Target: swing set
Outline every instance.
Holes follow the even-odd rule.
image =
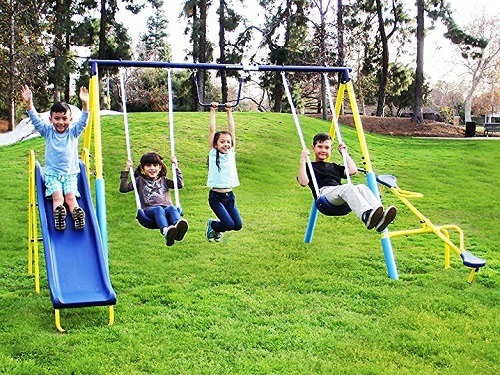
[[[295,66],[195,63],[184,63],[149,61],[101,60],[89,60],[93,78],[97,79],[97,66],[164,68],[169,68],[169,104],[173,103],[170,72],[172,68],[191,69],[196,73],[196,69],[214,70],[227,70],[249,72],[257,71],[280,72],[285,90],[302,148],[306,148],[304,139],[299,121],[288,85],[285,72],[299,72],[322,73],[326,88],[332,120],[329,133],[332,138],[336,137],[340,143],[342,139],[338,118],[344,102],[346,93],[353,116],[356,132],[362,155],[367,186],[371,189],[375,196],[380,199],[378,184],[388,188],[393,193],[418,217],[423,225],[422,229],[391,232],[386,228],[381,234],[381,243],[389,278],[396,280],[399,279],[391,243],[391,237],[421,233],[434,233],[445,242],[445,267],[450,268],[449,254],[451,249],[461,257],[464,265],[472,269],[467,280],[471,283],[476,272],[487,263],[464,249],[463,231],[456,225],[435,226],[407,200],[405,193],[396,186],[386,186],[386,180],[375,174],[372,167],[371,161],[350,75],[350,68],[342,67],[316,66]],[[347,206],[334,206],[324,198],[319,198],[314,201],[311,208],[304,241],[309,244],[312,240],[315,226],[319,213],[329,216],[341,216],[346,215],[352,210]],[[334,106],[327,73],[337,73],[340,78],[340,82]],[[173,112],[172,105],[169,105],[170,131],[170,142],[172,154],[174,154],[174,145]],[[456,230],[460,235],[460,246],[455,245],[449,238],[448,230]],[[193,78],[200,106],[207,107],[211,105],[200,101],[198,83],[194,74]],[[238,97],[231,105],[235,106],[239,103],[243,79],[239,78]],[[94,104],[93,113],[98,112],[99,106],[99,97],[96,89]],[[180,210],[180,203],[176,192],[176,205]],[[130,154],[130,140],[127,140],[127,149]],[[99,123],[99,116],[94,116],[93,120]],[[342,156],[345,165],[346,154],[344,150]],[[313,177],[313,183],[317,192],[317,183]],[[139,208],[138,217],[142,216]],[[124,94],[121,99],[126,99]]]
[[[39,293],[38,238],[37,206],[42,231],[48,281],[56,317],[56,326],[59,331],[64,331],[60,324],[59,309],[92,306],[109,306],[109,325],[113,324],[116,298],[109,279],[108,250],[108,233],[106,221],[105,187],[103,178],[98,71],[98,67],[168,68],[169,120],[169,131],[171,155],[175,155],[175,145],[171,77],[171,68],[187,69],[226,70],[249,72],[257,71],[280,72],[302,148],[306,148],[299,121],[284,72],[308,72],[324,74],[332,119],[330,135],[343,142],[338,120],[346,92],[353,115],[356,131],[365,167],[365,174],[368,186],[380,200],[377,182],[391,192],[420,219],[423,228],[389,232],[386,228],[381,234],[381,243],[389,278],[399,279],[392,248],[391,237],[424,233],[433,233],[445,243],[445,267],[450,268],[450,250],[461,256],[464,266],[472,268],[467,281],[472,282],[474,274],[487,263],[464,249],[463,231],[456,225],[435,226],[408,199],[421,197],[421,194],[403,190],[398,187],[394,176],[376,176],[373,170],[350,75],[350,69],[345,67],[311,66],[291,66],[168,62],[109,60],[89,60],[91,75],[89,86],[90,106],[89,124],[84,134],[84,143],[79,180],[79,187],[89,220],[85,228],[77,232],[66,229],[63,233],[54,229],[50,202],[44,197],[42,171],[32,152],[30,153],[29,174],[29,207],[28,274],[35,273],[35,290]],[[348,206],[334,206],[324,199],[320,198],[313,202],[305,235],[305,242],[310,244],[319,212],[327,216],[343,216],[351,212]],[[131,150],[128,119],[126,108],[126,94],[122,71],[120,69],[120,81],[127,152],[127,156],[131,161]],[[92,135],[94,139],[95,179],[95,209],[90,194],[90,146]],[[341,78],[334,107],[328,80],[327,73],[337,73]],[[156,224],[144,215],[136,192],[137,219],[141,226],[152,229],[157,228]],[[178,191],[175,165],[173,164],[175,205],[182,215]],[[451,240],[448,232],[453,230],[459,233],[461,243],[457,246]],[[239,104],[242,82],[240,78],[237,98],[231,106]],[[197,86],[198,101],[201,106],[211,106],[200,101]],[[313,177],[313,183],[317,192],[317,183]],[[312,172],[310,159],[307,163]],[[343,151],[344,164],[346,155]]]

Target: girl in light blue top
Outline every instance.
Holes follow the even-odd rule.
[[[207,223],[206,234],[207,240],[219,242],[222,237],[222,233],[231,230],[240,230],[242,227],[242,221],[236,205],[233,188],[239,185],[235,157],[235,128],[231,106],[227,103],[226,108],[228,123],[228,131],[220,131],[216,132],[216,110],[218,107],[218,103],[212,103],[210,110],[209,141],[208,172],[208,176],[207,185],[210,189],[208,201],[211,208],[219,220],[209,219]]]

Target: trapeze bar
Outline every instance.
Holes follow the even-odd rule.
[[[171,62],[149,61],[117,60],[99,60],[89,59],[89,65],[96,64],[100,66],[142,67],[161,68],[174,68],[195,69],[214,70],[259,71],[271,71],[308,72],[332,72],[343,73],[345,74],[353,70],[352,68],[344,67],[318,66],[298,66],[276,65],[259,65],[237,64],[198,63],[183,63]]]

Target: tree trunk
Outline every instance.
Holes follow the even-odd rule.
[[[219,46],[220,56],[219,63],[223,64],[226,63],[225,46],[225,0],[220,0],[219,13]],[[222,102],[227,104],[228,100],[227,75],[225,69],[220,71],[221,82]]]
[[[379,27],[379,31],[381,39],[382,47],[382,66],[379,75],[379,87],[377,97],[377,105],[376,116],[380,117],[384,115],[385,97],[387,84],[387,80],[389,65],[389,55],[388,40],[385,29],[383,16],[382,11],[382,7],[381,0],[376,0],[378,21]]]
[[[199,40],[198,49],[198,54],[197,58],[198,62],[202,63],[206,62],[206,47],[207,39],[206,41],[207,18],[207,0],[200,0],[200,7],[199,26],[198,35]],[[198,82],[200,90],[199,94],[199,98],[201,102],[205,102],[205,84],[207,76],[207,70],[200,70],[197,72],[198,78]],[[201,106],[197,110],[204,110]]]
[[[344,42],[344,34],[343,11],[343,5],[342,0],[337,0],[337,23],[338,33],[337,37],[338,41],[338,66],[342,68],[345,64],[344,57],[345,59]],[[344,73],[338,73],[338,83],[341,84],[343,77],[340,76]],[[344,108],[342,105],[342,112]]]
[[[65,74],[65,80],[64,93],[65,101],[69,103],[70,99],[71,99],[70,95],[71,79],[70,73],[68,70]],[[66,51],[69,52],[71,47],[70,43],[71,39],[69,33],[66,33],[65,48]],[[76,88],[78,93],[79,89],[80,88]]]
[[[283,96],[284,92],[283,85],[281,81],[277,80],[277,84],[275,86],[274,91],[273,89],[272,99],[274,103],[273,110],[273,112],[276,112],[281,113],[283,109]],[[276,75],[279,79],[278,73],[277,72]]]
[[[53,97],[55,102],[61,101],[61,90],[64,88],[60,86],[64,78],[62,74],[64,61],[63,30],[62,32],[63,24],[63,18],[64,16],[62,6],[62,0],[57,0],[56,2],[54,11],[55,15],[55,20],[53,24],[54,30],[54,41],[53,45],[54,63],[53,73],[51,79],[53,84],[54,90],[54,95]]]
[[[98,55],[98,59],[105,59],[106,55],[105,56],[106,37],[107,15],[106,6],[107,0],[101,0],[100,3],[101,4],[100,11],[100,19],[99,40]],[[100,82],[102,73],[102,68],[98,66],[98,78]]]
[[[423,86],[424,76],[423,72],[424,58],[423,60],[424,52],[425,29],[424,20],[425,15],[424,12],[424,0],[417,0],[417,52],[416,61],[415,84],[415,99],[413,113],[411,120],[417,123],[423,123]]]
[[[7,130],[10,131],[14,130],[15,124],[15,75],[12,73],[15,72],[15,62],[16,50],[14,34],[15,28],[15,22],[14,7],[13,0],[11,0],[9,10],[9,27],[10,31],[9,48],[9,72],[10,70],[9,79],[9,113],[8,126]]]

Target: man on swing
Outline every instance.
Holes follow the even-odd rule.
[[[381,232],[385,230],[390,223],[394,220],[397,212],[396,207],[390,205],[385,211],[379,201],[367,185],[361,184],[355,185],[350,183],[342,185],[341,178],[346,178],[346,166],[339,165],[335,163],[327,162],[332,152],[332,140],[330,135],[326,133],[319,133],[314,136],[312,148],[315,155],[315,161],[311,163],[313,170],[313,176],[307,167],[307,162],[310,152],[306,148],[302,152],[299,166],[298,177],[298,181],[301,186],[309,186],[313,194],[315,199],[319,198],[316,195],[312,178],[316,178],[320,196],[324,196],[332,205],[338,206],[347,204],[354,213],[358,216],[368,229],[376,228],[377,232]],[[345,150],[347,167],[347,171],[349,175],[353,175],[357,173],[357,166],[347,152],[347,146],[341,142],[338,147],[338,151],[342,154],[342,150]]]

